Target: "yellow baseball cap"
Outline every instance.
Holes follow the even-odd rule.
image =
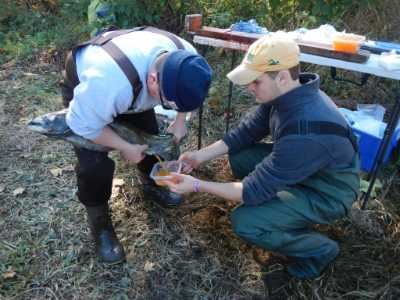
[[[299,48],[296,42],[287,36],[282,34],[280,35],[267,35],[262,37],[250,45],[241,64],[227,74],[228,79],[232,81],[234,84],[241,85],[245,85],[249,84],[263,74],[263,73],[288,69],[299,64],[299,59],[300,53]]]

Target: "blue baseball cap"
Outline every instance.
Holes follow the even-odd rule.
[[[178,108],[178,112],[187,112],[192,111],[201,106],[207,95],[210,85],[212,76],[212,72],[211,68],[204,58],[201,56],[185,50],[179,50],[169,53],[164,63],[161,73],[161,87],[163,94],[168,101],[174,101]]]

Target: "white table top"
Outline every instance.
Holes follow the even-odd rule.
[[[391,79],[400,80],[400,71],[388,71],[379,65],[379,59],[380,55],[375,54],[371,54],[369,59],[364,63],[356,63],[334,59],[318,56],[302,53],[300,56],[300,60],[304,62],[320,65],[332,67],[336,67],[342,69],[360,72],[370,74],[377,76]]]
[[[356,63],[318,56],[309,54],[301,53],[300,57],[300,61],[324,66],[334,67],[346,70],[355,71],[369,74],[377,76],[396,80],[400,80],[400,70],[393,71],[389,71],[385,69],[379,65],[379,59],[380,55],[372,54],[367,62],[363,63]],[[200,36],[195,35],[193,40],[195,44],[207,45],[210,46],[235,50],[247,51],[249,45],[241,43]]]

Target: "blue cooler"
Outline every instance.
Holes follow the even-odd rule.
[[[353,133],[358,137],[360,155],[361,161],[361,169],[366,172],[370,172],[372,170],[379,148],[382,141],[382,137],[375,136],[365,131],[363,131],[359,128],[354,128],[352,125]],[[384,157],[384,163],[387,163],[388,160],[392,151],[397,145],[397,138],[400,133],[400,128],[397,128],[394,133],[390,142],[386,150],[386,153]]]

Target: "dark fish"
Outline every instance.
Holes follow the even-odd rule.
[[[74,133],[68,126],[65,119],[67,110],[60,110],[62,111],[53,112],[37,117],[30,121],[27,125],[28,129],[42,134],[50,138],[59,139],[67,141],[78,147],[85,148],[90,150],[107,152],[108,151],[112,151],[113,149],[100,145],[94,143]],[[133,144],[146,144],[150,147],[143,152],[150,155],[154,155],[156,154],[166,160],[173,160],[177,158],[179,154],[179,148],[174,142],[174,138],[172,134],[167,134],[151,135],[136,128],[131,127],[125,123],[119,122],[109,124],[110,127],[123,139]],[[156,115],[160,124],[166,121],[162,119],[162,116]]]

